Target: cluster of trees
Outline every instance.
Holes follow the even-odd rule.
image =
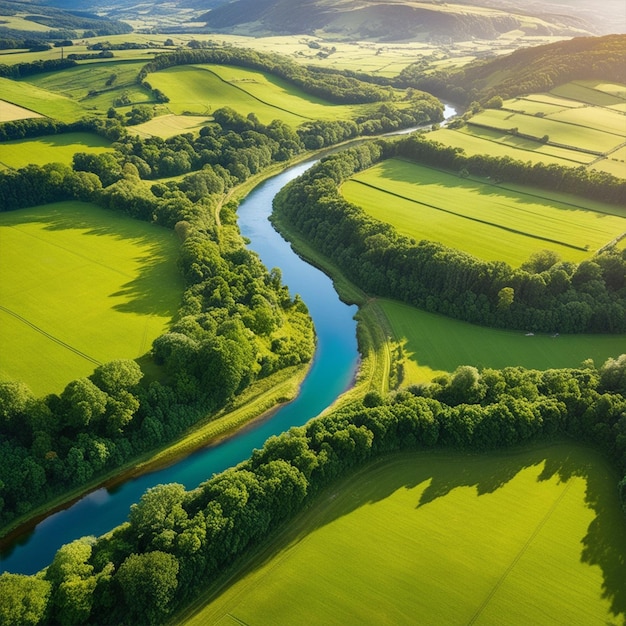
[[[236,165],[235,157],[245,161],[263,136],[257,132],[245,146],[247,137],[214,126],[204,137],[211,140],[216,159],[222,152],[235,173],[223,166],[207,165],[177,182],[159,183],[148,189],[140,183],[137,166],[132,163],[135,151],[152,149],[157,157],[162,146],[130,139],[127,153],[99,155],[91,164],[87,155],[76,155],[74,167],[90,167],[92,171],[81,171],[56,163],[0,173],[0,204],[5,210],[69,199],[85,200],[175,229],[181,241],[179,266],[186,285],[177,319],[168,332],[154,341],[152,355],[161,372],[159,379],[145,383],[135,362],[118,361],[97,367],[92,376],[70,382],[62,393],[36,399],[22,383],[0,383],[0,464],[4,469],[0,486],[0,524],[7,523],[53,497],[118,466],[134,456],[172,439],[186,428],[220,408],[251,383],[284,368],[309,362],[314,350],[314,332],[308,312],[299,297],[291,298],[278,270],[268,271],[236,234],[234,206],[219,207],[225,192],[252,172]],[[186,137],[167,144],[182,152],[189,145]],[[271,161],[271,152],[268,148],[263,167]],[[215,214],[220,213],[220,228]]]
[[[211,478],[190,492],[178,484],[161,485],[148,490],[138,504],[132,505],[128,522],[103,537],[80,539],[61,548],[47,568],[33,577],[5,573],[0,578],[0,614],[5,624],[37,624],[160,623],[218,576],[237,557],[299,511],[327,485],[367,461],[394,451],[440,447],[468,450],[496,449],[538,439],[565,435],[600,446],[623,474],[626,469],[626,354],[597,368],[590,362],[577,369],[537,371],[513,367],[499,371],[465,366],[424,386],[412,388],[385,398],[374,392],[353,403],[270,439],[246,461]],[[622,496],[626,495],[626,478],[619,483]]]
[[[77,65],[76,61],[68,58],[58,59],[37,60],[30,62],[15,63],[14,65],[0,64],[0,77],[8,78],[16,80],[40,73],[62,70]]]
[[[513,269],[505,262],[487,262],[432,241],[415,241],[401,235],[391,226],[367,216],[360,208],[346,201],[339,192],[338,185],[349,176],[383,158],[401,156],[460,171],[464,169],[473,173],[576,192],[597,190],[597,196],[609,200],[625,196],[626,184],[609,176],[611,184],[607,190],[598,182],[607,178],[555,166],[529,166],[520,162],[483,156],[466,157],[460,152],[417,137],[412,137],[394,142],[378,141],[329,156],[279,192],[274,201],[275,220],[305,237],[313,246],[340,266],[348,278],[369,293],[400,300],[423,309],[485,325],[543,332],[603,332],[626,333],[626,253],[613,248],[579,264],[560,261],[555,254],[544,252],[534,255],[521,268]]]
[[[458,70],[445,70],[429,73],[419,62],[403,69],[393,82],[394,86],[401,88],[416,87],[457,103],[468,105],[475,101],[483,103],[496,95],[506,99],[526,94],[548,91],[557,86],[573,80],[603,80],[626,83],[626,34],[598,37],[582,37],[541,46],[520,49],[508,55],[474,62]]]
[[[0,124],[0,142],[28,138],[72,132],[92,132],[102,136],[112,141],[119,139],[126,132],[118,120],[89,117],[84,118],[76,122],[68,123],[44,117],[8,121]]]

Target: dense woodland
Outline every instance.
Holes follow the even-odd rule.
[[[384,158],[400,157],[461,173],[488,176],[501,182],[509,181],[568,192],[622,204],[626,204],[626,182],[604,173],[549,165],[531,165],[510,159],[482,156],[467,157],[460,150],[448,148],[419,136],[413,136],[397,141],[377,141],[329,156],[279,192],[275,200],[275,220],[301,235],[318,250],[337,264],[348,278],[370,294],[399,300],[422,309],[489,326],[543,332],[581,333],[588,332],[626,333],[626,253],[612,248],[580,264],[560,261],[555,254],[546,252],[534,254],[521,268],[513,269],[504,262],[488,262],[432,241],[415,241],[401,235],[391,226],[367,216],[365,212],[342,197],[337,186],[352,174]]]
[[[4,624],[21,625],[48,623],[67,625],[113,623],[120,624],[157,624],[219,577],[236,558],[307,506],[324,487],[370,460],[400,450],[419,450],[436,447],[479,451],[511,446],[540,439],[566,436],[597,445],[616,463],[622,473],[626,470],[626,355],[610,360],[597,370],[590,362],[579,369],[536,371],[513,368],[479,371],[466,365],[426,386],[412,388],[385,399],[376,393],[268,440],[249,460],[212,478],[190,492],[178,484],[161,485],[148,490],[139,502],[131,507],[129,521],[104,537],[79,539],[61,548],[48,568],[35,576],[8,574],[0,575],[0,618]],[[623,498],[626,494],[626,476],[618,485]]]
[[[222,61],[273,72],[309,91],[340,102],[384,96],[371,117],[353,121],[309,122],[295,130],[278,121],[266,125],[225,108],[198,135],[186,134],[166,140],[134,137],[114,110],[106,120],[80,122],[115,141],[113,154],[76,153],[72,167],[57,164],[0,172],[0,206],[7,210],[70,199],[88,201],[175,229],[181,240],[179,266],[187,284],[178,317],[170,331],[153,342],[153,355],[163,377],[147,381],[134,361],[117,361],[97,367],[91,376],[69,383],[62,393],[36,399],[22,383],[0,383],[0,525],[44,502],[176,437],[201,417],[225,405],[248,384],[283,368],[308,362],[315,339],[305,304],[290,298],[278,270],[267,271],[238,238],[223,236],[224,227],[236,228],[235,206],[219,203],[234,186],[273,163],[355,137],[441,119],[442,106],[432,97],[414,93],[409,109],[393,105],[392,90],[337,74],[295,69],[288,62],[221,49]],[[591,362],[572,370],[529,371],[518,368],[479,371],[471,366],[385,398],[374,393],[267,441],[250,459],[188,492],[179,484],[154,487],[132,508],[128,522],[104,537],[78,540],[60,549],[49,567],[35,576],[0,575],[0,622],[4,624],[116,624],[159,623],[221,575],[233,560],[311,503],[322,488],[371,459],[397,451],[439,447],[480,451],[565,435],[601,447],[623,475],[626,470],[626,359],[624,355],[597,368]],[[487,263],[432,242],[411,242],[343,200],[336,189],[343,179],[385,157],[402,157],[455,171],[603,197],[608,202],[625,202],[625,184],[604,174],[549,166],[530,166],[508,159],[468,156],[413,136],[399,141],[375,141],[327,158],[282,192],[276,202],[277,219],[304,236],[368,293],[397,298],[428,310],[495,326],[566,332],[626,332],[625,255],[612,250],[577,266],[542,254],[515,271],[503,263]],[[47,120],[31,120],[0,125],[4,140],[77,129]],[[139,79],[145,82],[150,72],[178,63],[215,63],[218,51],[199,49],[156,57]],[[142,184],[141,180],[184,175],[178,182]],[[626,477],[618,485],[625,502]]]

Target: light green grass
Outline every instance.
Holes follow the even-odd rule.
[[[70,165],[74,154],[78,152],[101,153],[111,150],[109,141],[93,133],[85,133],[73,132],[57,135],[51,135],[37,138],[5,142],[0,145],[0,166],[17,169],[32,164],[41,165],[52,162],[58,162]]]
[[[184,133],[197,131],[208,123],[212,118],[208,116],[178,115],[170,114],[165,114],[154,118],[146,122],[132,127],[132,134],[136,134],[146,136],[157,136],[163,138],[168,138],[172,136]]]
[[[551,90],[551,93],[557,96],[574,100],[599,107],[607,107],[618,106],[624,103],[624,98],[607,91],[607,85],[599,81],[574,81],[557,87]],[[611,90],[615,92],[620,88],[614,84]]]
[[[177,310],[183,286],[175,262],[178,245],[175,234],[171,231],[84,203],[68,202],[0,213],[0,336],[0,380],[14,379],[26,382],[37,395],[60,391],[70,380],[91,374],[97,363],[120,358],[137,358],[149,350],[153,339],[164,331]]]
[[[486,154],[496,157],[508,157],[525,162],[554,164],[574,167],[592,162],[597,156],[590,154],[550,145],[516,136],[508,135],[506,132],[477,127],[465,126],[459,129],[453,129],[441,128],[429,134],[429,138],[449,146],[463,148],[468,156],[479,154]]]
[[[576,368],[587,359],[592,359],[598,367],[611,357],[616,357],[626,352],[626,335],[562,335],[554,336],[541,334],[527,335],[523,332],[495,329],[476,325],[419,310],[403,303],[387,300],[378,300],[378,304],[386,316],[394,340],[402,345],[404,358],[402,386],[416,383],[427,382],[440,373],[453,371],[461,365],[472,365],[479,368],[501,369],[510,366],[520,366],[530,369]]]
[[[624,159],[619,160],[611,158],[605,158],[591,165],[592,169],[603,171],[620,178],[626,178],[626,164]]]
[[[564,109],[557,113],[550,113],[548,117],[557,121],[569,123],[596,129],[626,138],[626,115],[620,113],[611,109],[596,107],[582,107],[576,108]]]
[[[137,76],[140,70],[150,59],[146,59],[142,62],[134,61],[105,61],[78,66],[59,71],[35,75],[26,79],[28,83],[51,92],[62,94],[72,99],[86,109],[96,109],[104,114],[113,103],[125,93],[133,104],[149,103],[152,99],[150,92],[137,83]],[[117,77],[111,85],[106,84],[114,73]]]
[[[516,267],[527,260],[532,253],[545,249],[555,250],[563,260],[578,261],[590,257],[594,252],[626,230],[626,217],[615,207],[615,215],[596,212],[594,202],[571,197],[570,201],[578,206],[558,202],[548,194],[539,196],[541,192],[533,189],[513,190],[473,180],[398,159],[389,159],[355,175],[342,184],[341,191],[345,198],[361,207],[374,218],[391,224],[402,234],[418,241],[423,239],[437,241],[447,246],[465,251],[485,260],[502,260]]]
[[[150,75],[150,84],[164,92],[171,99],[167,106],[170,111],[177,114],[188,112],[200,115],[207,115],[219,108],[228,106],[243,114],[254,113],[262,123],[268,123],[275,119],[280,119],[293,126],[297,126],[311,119],[349,119],[368,109],[368,105],[333,105],[309,95],[281,80],[260,72],[228,66],[210,65],[173,67]]]
[[[519,133],[539,139],[545,135],[549,136],[550,141],[559,144],[575,149],[593,151],[597,153],[604,153],[616,147],[624,141],[623,129],[619,128],[616,132],[610,133],[584,126],[580,126],[548,118],[541,118],[499,110],[489,109],[473,116],[468,122],[469,126],[480,125],[495,129],[509,131],[517,127]]]
[[[65,96],[42,89],[23,81],[15,81],[5,78],[0,78],[0,92],[2,99],[50,118],[68,122],[77,121],[86,115],[87,111],[80,104]]]
[[[478,455],[443,453],[403,453],[379,460],[323,492],[312,507],[298,517],[255,558],[240,566],[226,585],[211,597],[202,598],[184,615],[176,616],[176,623],[196,626],[202,624],[305,624],[309,625],[348,624],[496,624],[519,625],[584,624],[588,626],[623,623],[626,538],[624,519],[615,490],[616,477],[599,454],[571,443]]]

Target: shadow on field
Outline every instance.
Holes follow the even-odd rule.
[[[121,289],[108,296],[124,300],[111,308],[122,312],[173,318],[176,313],[183,287],[175,262],[178,247],[174,234],[161,227],[136,220],[116,212],[103,209],[87,203],[73,202],[62,202],[28,209],[27,222],[41,222],[47,231],[82,230],[85,237],[107,237],[113,240],[122,240],[137,248],[138,254],[128,268],[124,267],[124,261],[110,257],[105,247],[87,245],[68,251],[84,258],[90,263],[98,264],[131,280],[122,284]]]
[[[596,514],[581,542],[580,561],[589,565],[601,567],[602,575],[602,597],[610,603],[612,613],[620,620],[626,621],[626,523],[618,502],[616,490],[617,476],[609,471],[610,480],[606,480],[606,463],[598,453],[581,445],[566,443],[557,443],[482,454],[468,454],[452,451],[432,451],[421,453],[401,453],[376,460],[322,492],[304,514],[297,517],[284,532],[257,556],[250,569],[260,568],[286,550],[295,546],[316,530],[363,507],[383,501],[398,490],[426,485],[415,508],[423,507],[461,487],[474,488],[479,496],[492,493],[509,483],[519,472],[531,467],[537,467],[537,482],[556,478],[563,483],[574,477],[580,477],[586,481],[585,503]],[[520,506],[533,506],[527,501],[521,501]]]

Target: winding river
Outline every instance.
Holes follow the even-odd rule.
[[[283,432],[292,426],[302,425],[330,405],[351,383],[356,371],[358,357],[356,337],[355,306],[348,306],[340,301],[330,279],[320,271],[303,261],[292,251],[290,246],[273,228],[268,220],[274,195],[288,182],[306,170],[315,161],[310,161],[286,170],[257,187],[238,207],[239,223],[242,234],[250,240],[249,247],[258,253],[267,268],[280,267],[285,285],[298,285],[297,291],[307,305],[314,322],[318,341],[313,363],[297,398],[274,413],[271,418],[256,422],[234,436],[215,445],[205,448],[166,468],[141,476],[111,490],[104,488],[94,491],[66,509],[55,513],[38,524],[32,531],[17,539],[14,545],[0,557],[0,570],[26,574],[35,573],[49,564],[60,546],[82,536],[103,534],[126,520],[130,507],[148,488],[161,483],[178,482],[190,489],[217,473],[248,458],[255,448],[260,448],[269,436]]]
[[[311,368],[296,399],[278,410],[270,418],[257,421],[230,438],[198,451],[166,468],[140,476],[112,489],[102,488],[90,493],[67,508],[44,519],[35,528],[16,539],[12,546],[0,555],[0,570],[32,575],[49,564],[60,546],[83,536],[104,534],[127,519],[130,506],[139,500],[147,489],[161,483],[179,482],[189,490],[212,476],[248,458],[255,448],[261,448],[268,437],[281,433],[293,426],[302,425],[321,412],[349,387],[356,373],[358,358],[355,315],[357,308],[340,302],[329,277],[299,258],[284,239],[275,231],[268,220],[272,210],[272,199],[281,188],[316,163],[314,159],[288,169],[261,184],[238,206],[240,232],[250,240],[249,247],[257,252],[267,268],[279,267],[282,273],[283,282],[292,288],[292,295],[299,293],[308,307],[316,328],[317,348]],[[446,104],[444,114],[447,120],[457,112]]]

